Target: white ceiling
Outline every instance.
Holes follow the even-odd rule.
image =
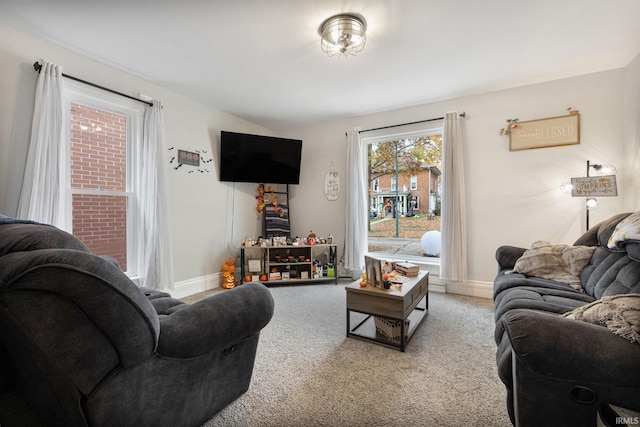
[[[0,22],[28,31],[210,105],[276,131],[450,98],[624,67],[640,52],[640,0],[205,0],[0,0]],[[357,57],[329,58],[320,49],[318,27],[327,17],[340,12],[360,13],[368,21],[367,46]]]

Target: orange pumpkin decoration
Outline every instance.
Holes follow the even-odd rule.
[[[226,263],[225,261],[226,265],[233,266],[234,264],[234,260],[231,258],[227,258]]]
[[[267,281],[267,277],[266,274],[262,274],[260,277],[260,281]]]
[[[252,281],[252,277],[248,275],[244,277],[244,282],[248,282]]]

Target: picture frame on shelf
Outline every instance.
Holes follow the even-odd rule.
[[[262,264],[261,259],[248,259],[247,262],[248,267],[248,271],[251,273],[257,273],[262,271]]]
[[[367,280],[368,285],[374,287],[383,288],[382,273],[381,260],[372,257],[365,256],[365,265]]]

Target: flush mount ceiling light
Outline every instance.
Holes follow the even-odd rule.
[[[366,21],[362,16],[354,14],[339,14],[329,18],[322,23],[319,29],[319,33],[321,36],[321,49],[331,57],[337,55],[355,55],[364,48],[366,41]]]

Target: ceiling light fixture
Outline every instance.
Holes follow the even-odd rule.
[[[362,16],[354,14],[338,14],[329,18],[322,23],[319,29],[319,33],[321,37],[321,49],[329,56],[352,55],[354,56],[364,48],[366,41],[366,21]]]

